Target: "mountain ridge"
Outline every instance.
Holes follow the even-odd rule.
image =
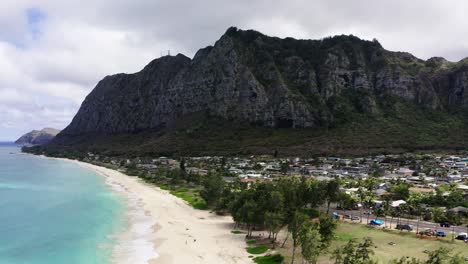
[[[72,146],[76,138],[85,138],[89,135],[113,135],[142,133],[146,131],[160,133],[181,127],[193,131],[190,127],[209,120],[220,120],[225,123],[244,124],[255,128],[324,130],[339,128],[357,120],[365,120],[365,116],[382,121],[389,116],[393,118],[407,119],[420,109],[425,113],[433,113],[448,115],[440,120],[455,116],[460,130],[464,134],[466,119],[462,114],[468,103],[468,66],[465,60],[450,62],[437,56],[425,61],[405,52],[394,52],[385,50],[378,41],[362,40],[354,36],[338,36],[317,40],[304,40],[270,37],[253,30],[242,30],[232,27],[213,45],[200,49],[191,59],[182,54],[161,57],[150,62],[142,71],[132,74],[119,74],[105,77],[86,98],[70,125],[61,132],[51,145],[58,147],[67,145]],[[98,146],[99,142],[82,140],[81,144]]]

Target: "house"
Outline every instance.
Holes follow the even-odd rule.
[[[385,190],[389,188],[391,186],[387,183],[381,183],[377,185],[376,188],[377,189]]]
[[[333,180],[333,178],[325,176],[318,176],[314,177],[316,179],[314,180],[321,181],[329,181]]]
[[[461,206],[457,206],[459,207],[452,208],[448,210],[447,211],[455,213],[461,215],[468,215],[468,208]]]
[[[250,187],[253,183],[257,182],[258,179],[254,179],[246,177],[243,178],[242,179],[241,177],[240,182],[246,184],[249,189]]]
[[[447,178],[446,178],[449,183],[454,183],[461,182],[462,180],[462,176],[457,174],[450,174],[452,175],[447,175]]]
[[[374,194],[378,196],[382,196],[387,194],[387,191],[384,189],[376,189],[374,192]]]
[[[352,195],[358,192],[359,190],[359,188],[345,188],[344,191],[346,194]]]
[[[198,168],[194,167],[187,167],[186,170],[187,173],[196,175],[205,176],[208,174],[208,170]]]
[[[411,175],[415,172],[414,171],[408,168],[399,168],[397,172],[397,174],[404,176],[413,176]]]
[[[468,192],[468,185],[460,184],[457,186],[457,189],[465,192]]]
[[[158,166],[153,164],[138,164],[135,166],[139,169],[142,169],[148,171],[153,171],[158,169]]]
[[[232,167],[228,169],[228,172],[231,173],[235,174],[239,174],[243,173],[243,170]]]
[[[402,205],[407,203],[403,200],[398,200],[396,201],[392,201],[391,206],[392,207],[396,208],[401,206]]]

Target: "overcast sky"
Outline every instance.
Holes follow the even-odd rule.
[[[286,1],[264,0],[182,0],[124,0],[0,0],[0,141],[13,140],[29,130],[50,127],[62,129],[70,122],[84,98],[101,78],[107,75],[122,72],[136,72],[151,60],[160,56],[161,51],[170,49],[172,54],[181,53],[191,56],[200,48],[214,43],[230,25],[245,29],[254,29],[273,36],[315,39],[338,34],[351,34],[367,39],[377,38],[384,47],[391,50],[408,51],[421,58],[426,59],[433,56],[442,56],[454,62],[468,56],[468,20],[465,16],[468,6],[468,1],[432,0],[370,0],[366,1],[354,0],[290,0]]]

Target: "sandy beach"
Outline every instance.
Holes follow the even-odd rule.
[[[106,178],[106,182],[119,192],[123,193],[128,200],[129,208],[129,231],[117,240],[122,241],[117,246],[114,254],[116,263],[134,264],[143,263],[153,264],[192,263],[216,264],[223,263],[252,263],[245,249],[244,235],[231,234],[233,223],[231,216],[218,216],[207,211],[198,210],[194,209],[185,202],[166,191],[145,183],[138,178],[125,175],[117,171],[94,165],[77,161],[70,161],[95,171]]]

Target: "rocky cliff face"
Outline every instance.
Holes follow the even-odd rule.
[[[234,122],[246,122],[265,127],[312,128],[341,122],[349,114],[355,112],[373,114],[384,112],[390,105],[388,98],[397,98],[424,108],[443,111],[468,105],[468,64],[463,61],[456,63],[449,62],[441,58],[434,58],[424,61],[406,53],[386,51],[377,41],[364,41],[352,36],[340,36],[318,40],[297,40],[290,38],[282,39],[269,37],[255,31],[246,31],[230,28],[214,45],[198,51],[192,60],[184,55],[162,57],[151,62],[140,72],[133,74],[119,74],[105,77],[87,97],[72,122],[59,136],[70,136],[90,133],[109,134],[135,132],[172,126],[180,120],[194,115],[211,117]]]
[[[15,144],[24,145],[43,145],[48,143],[61,131],[56,129],[50,128],[45,128],[41,130],[34,130],[22,136],[16,141],[15,140]]]

